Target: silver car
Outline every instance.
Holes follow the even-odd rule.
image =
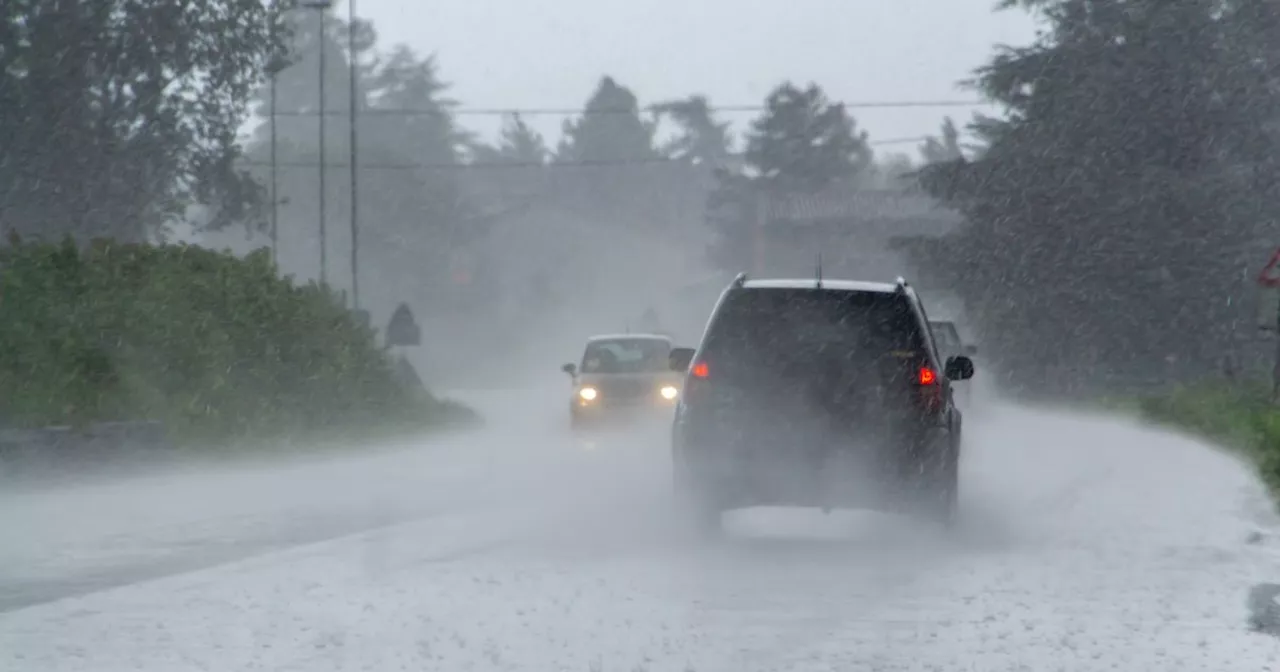
[[[667,418],[673,411],[682,381],[681,373],[670,370],[669,360],[672,344],[670,338],[661,334],[618,334],[594,336],[588,339],[580,364],[567,363],[561,369],[572,378],[569,406],[571,428],[578,429],[603,426],[632,419],[647,417]]]

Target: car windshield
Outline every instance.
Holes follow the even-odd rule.
[[[618,374],[668,371],[668,357],[671,345],[667,340],[652,338],[617,338],[595,340],[588,343],[583,358],[581,369],[583,373],[602,374]]]

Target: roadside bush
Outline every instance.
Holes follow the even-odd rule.
[[[180,443],[225,443],[243,439],[299,436],[359,428],[422,428],[465,415],[463,411],[400,382],[371,329],[357,322],[331,292],[314,284],[298,287],[281,278],[265,249],[242,258],[189,245],[119,244],[101,240],[81,249],[68,239],[60,244],[11,242],[0,254],[0,423],[22,427],[124,420],[159,420]]]
[[[1273,493],[1280,494],[1280,408],[1271,402],[1269,386],[1256,383],[1208,384],[1200,386],[1178,388],[1166,394],[1138,399],[1132,406],[1146,419],[1178,428],[1220,442],[1249,456],[1258,467],[1261,477]]]

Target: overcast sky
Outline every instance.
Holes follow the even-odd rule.
[[[358,16],[374,21],[384,47],[400,42],[437,56],[443,77],[454,84],[452,94],[467,108],[580,108],[601,76],[607,73],[636,92],[643,104],[702,92],[715,104],[731,106],[760,104],[769,90],[784,79],[821,84],[832,98],[847,101],[969,100],[975,97],[955,84],[988,58],[995,43],[1026,44],[1033,38],[1033,23],[1023,12],[992,13],[992,0],[515,0],[356,0]],[[934,133],[946,114],[963,123],[979,106],[852,110],[874,142]],[[563,117],[550,115],[528,119],[554,143]],[[462,123],[487,134],[498,128],[496,117],[466,116]],[[915,142],[878,146],[877,152],[914,151]],[[741,124],[752,115],[737,112],[724,117]]]

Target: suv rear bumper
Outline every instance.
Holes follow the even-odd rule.
[[[935,476],[947,461],[958,459],[946,428],[922,427],[893,439],[874,441],[818,442],[793,441],[783,444],[746,440],[686,443],[677,431],[673,447],[673,459],[681,480],[720,509],[754,506],[799,506],[904,510],[937,484]]]

